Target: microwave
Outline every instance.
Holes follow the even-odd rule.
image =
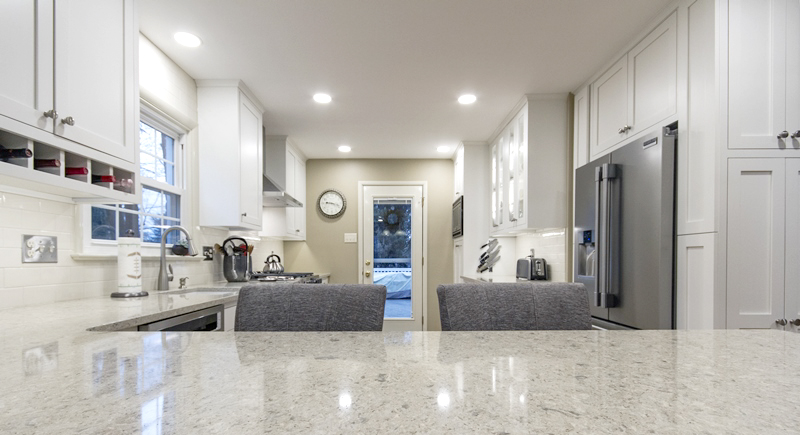
[[[453,203],[452,226],[452,232],[453,238],[457,238],[463,236],[463,194]]]

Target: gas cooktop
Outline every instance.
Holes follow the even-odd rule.
[[[314,276],[314,274],[310,272],[304,272],[300,273],[294,272],[274,273],[256,272],[251,275],[251,280],[255,280],[265,282],[281,281],[304,282],[310,281]]]

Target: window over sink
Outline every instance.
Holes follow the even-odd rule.
[[[185,159],[184,150],[185,129],[143,106],[141,114],[139,135],[140,145],[140,176],[142,191],[142,202],[138,204],[104,204],[91,206],[89,214],[89,234],[84,237],[92,246],[115,245],[117,236],[131,230],[141,237],[143,244],[160,244],[162,233],[167,227],[183,224],[182,211],[185,188],[184,163]],[[177,242],[180,236],[178,232],[172,232],[167,237],[168,245]]]

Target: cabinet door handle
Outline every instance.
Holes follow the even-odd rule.
[[[58,112],[53,109],[51,109],[43,113],[43,116],[54,120],[58,118]]]
[[[791,134],[791,136],[793,139],[797,139],[800,138],[800,130],[798,130]]]
[[[72,116],[68,116],[68,117],[62,119],[61,122],[63,124],[70,125],[68,126],[73,126],[75,125],[75,121],[73,117]]]
[[[790,136],[788,132],[784,130],[785,131],[780,132],[777,136],[778,139],[785,139]]]
[[[775,321],[778,325],[783,326],[787,325],[787,323],[788,323],[786,319],[779,319]]]

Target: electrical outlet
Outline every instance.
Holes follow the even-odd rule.
[[[202,249],[202,254],[204,258],[204,261],[213,261],[214,249],[212,246],[203,246]]]
[[[53,236],[27,235],[23,235],[21,251],[23,263],[57,263],[57,237]]]
[[[357,233],[344,233],[344,243],[357,243],[358,241],[357,237]]]

